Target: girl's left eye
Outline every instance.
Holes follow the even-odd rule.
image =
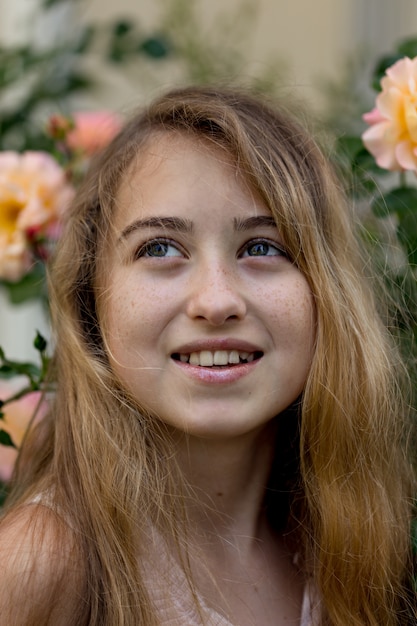
[[[245,245],[241,252],[241,257],[251,257],[274,256],[286,256],[285,250],[277,244],[271,242],[266,240],[252,240]]]
[[[146,257],[147,258],[158,258],[175,257],[179,257],[183,256],[181,252],[172,242],[165,240],[160,239],[156,239],[147,242],[143,245],[139,249],[136,254],[136,258]]]

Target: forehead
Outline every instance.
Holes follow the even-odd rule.
[[[180,173],[184,174],[190,173],[197,168],[201,161],[212,162],[213,167],[218,163],[225,170],[226,174],[234,178],[238,177],[238,169],[232,156],[226,149],[210,141],[202,136],[187,134],[183,132],[171,132],[157,131],[148,138],[130,165],[119,188],[119,194],[123,194],[133,182],[144,181],[157,176],[165,176],[169,179],[169,171],[174,175]],[[195,166],[190,170],[190,163]]]
[[[227,198],[238,207],[242,204],[241,200],[251,198],[254,205],[262,205],[257,194],[249,184],[236,164],[234,158],[224,148],[197,136],[190,136],[183,133],[166,133],[155,134],[147,141],[131,164],[118,189],[115,200],[115,224],[130,218],[134,212],[160,209],[164,211],[187,207],[191,208],[192,199],[199,195],[208,205],[216,198],[220,203]]]

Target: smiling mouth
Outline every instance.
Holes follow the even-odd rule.
[[[215,351],[204,350],[185,354],[179,353],[173,353],[171,356],[172,359],[183,363],[187,363],[194,366],[205,367],[233,366],[252,362],[262,357],[263,353],[259,351],[251,352],[252,353],[235,350],[217,350]]]

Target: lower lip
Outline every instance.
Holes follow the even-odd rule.
[[[203,383],[212,384],[227,384],[235,382],[249,374],[255,368],[261,359],[257,359],[249,363],[244,363],[228,367],[226,366],[218,367],[214,366],[210,367],[195,366],[188,363],[184,363],[180,361],[173,360],[174,364],[178,367],[188,376]]]

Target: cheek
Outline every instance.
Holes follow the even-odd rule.
[[[300,346],[308,350],[313,347],[315,336],[315,311],[314,300],[307,282],[301,275],[295,279],[285,280],[274,288],[263,294],[263,301],[267,301],[267,305],[271,326],[280,336],[280,341],[286,343],[293,343],[298,337]]]
[[[126,359],[131,354],[136,354],[152,340],[157,336],[163,323],[162,315],[166,307],[166,301],[164,307],[164,299],[154,285],[143,285],[139,287],[126,280],[114,281],[107,291],[108,295],[104,297],[100,308],[102,312],[101,317],[107,343],[112,355],[117,355],[119,361]]]

